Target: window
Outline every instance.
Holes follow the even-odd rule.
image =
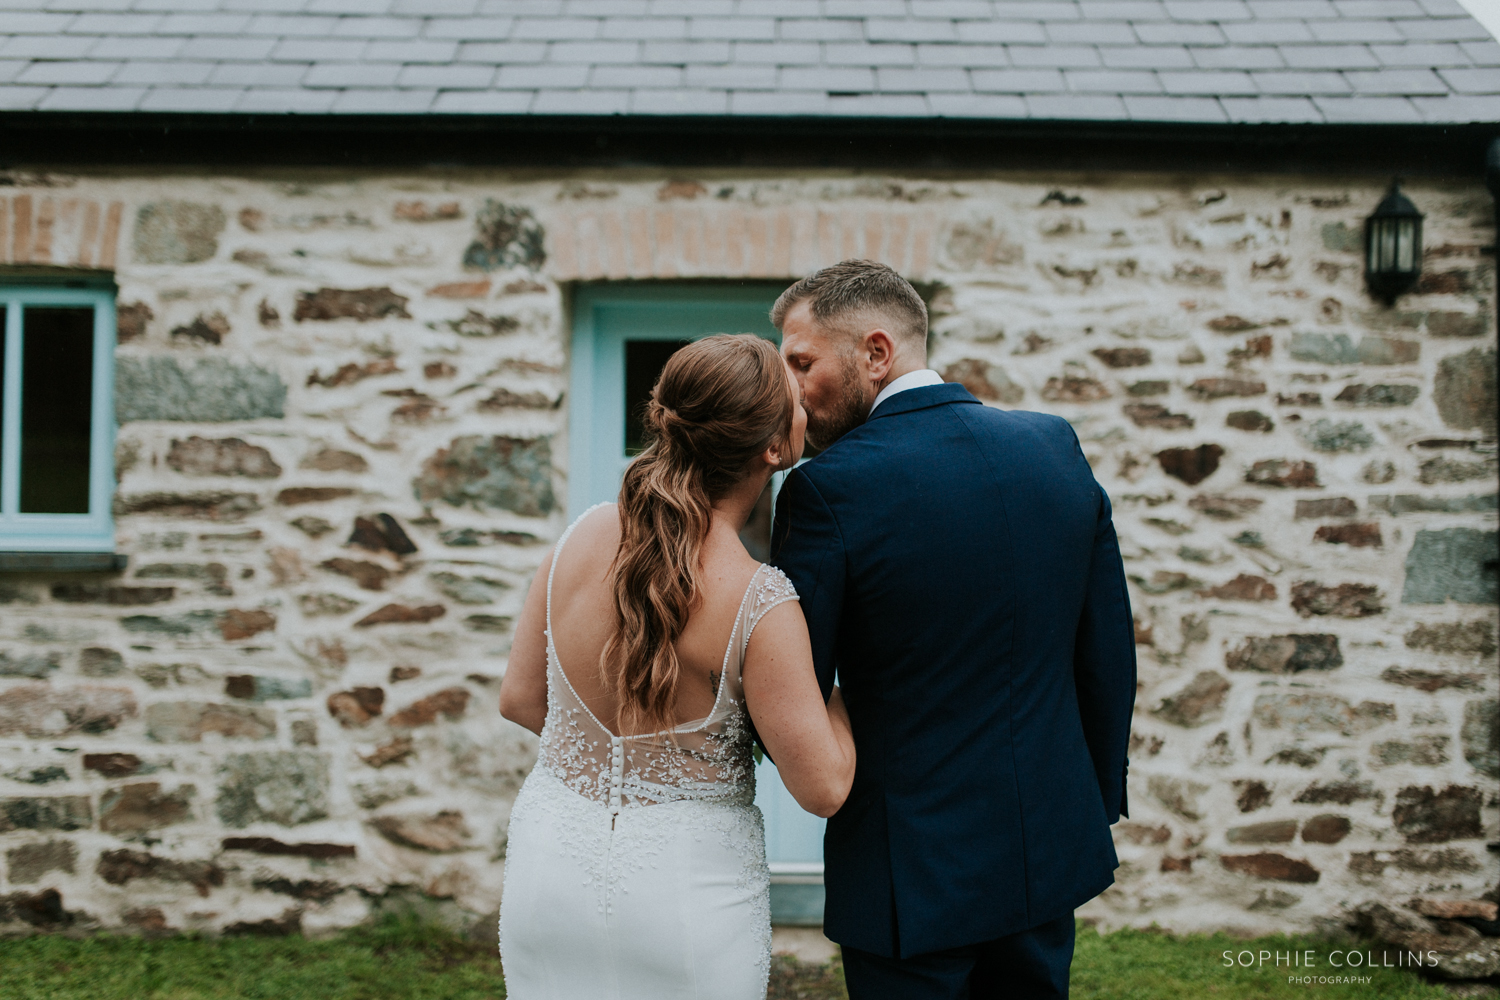
[[[114,541],[110,506],[113,489],[113,356],[115,337],[114,301],[110,289],[0,284],[0,552],[112,552]]]

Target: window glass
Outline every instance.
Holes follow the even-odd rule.
[[[637,455],[645,446],[644,415],[654,386],[667,361],[677,350],[693,341],[683,339],[679,340],[626,340],[625,345],[625,446],[627,455]]]
[[[88,514],[89,508],[90,444],[94,326],[94,310],[90,307],[27,306],[23,311],[20,475],[20,509],[21,513]]]

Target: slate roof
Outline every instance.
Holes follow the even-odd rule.
[[[0,0],[0,110],[302,114],[334,113],[559,115],[818,116],[1185,122],[1404,123],[1500,122],[1500,45],[1454,0],[620,0]]]

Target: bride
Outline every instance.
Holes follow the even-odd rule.
[[[617,505],[599,504],[574,521],[541,567],[520,618],[500,696],[501,714],[540,735],[539,759],[516,799],[510,822],[500,935],[508,995],[518,1000],[607,1000],[687,998],[763,1000],[771,951],[763,819],[754,804],[754,735],[777,763],[783,783],[803,808],[826,818],[842,806],[855,774],[850,722],[837,688],[826,707],[815,680],[807,630],[789,580],[750,557],[737,536],[774,471],[790,468],[801,455],[806,419],[795,383],[771,343],[750,335],[719,335],[683,347],[666,364],[645,415],[655,441],[627,468]]]

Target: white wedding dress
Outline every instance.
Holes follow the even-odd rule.
[[[552,572],[547,581],[547,710],[537,764],[519,792],[511,815],[500,923],[500,943],[508,997],[524,1000],[764,1000],[770,961],[769,882],[762,815],[754,804],[754,758],[741,681],[744,652],[757,621],[772,607],[798,597],[789,580],[776,568],[762,566],[750,581],[728,642],[713,711],[704,719],[653,735],[613,736],[576,694],[557,657],[551,614]],[[575,521],[556,545],[554,570]]]

